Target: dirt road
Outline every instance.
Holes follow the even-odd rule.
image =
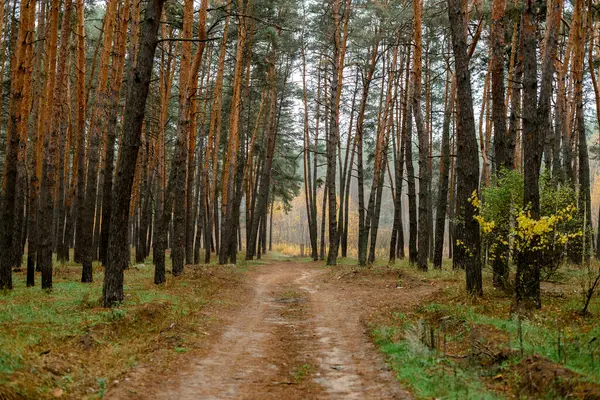
[[[328,273],[324,268],[312,263],[284,263],[266,265],[249,274],[252,293],[245,301],[245,305],[234,315],[220,337],[216,339],[204,356],[195,360],[181,371],[175,371],[168,377],[158,377],[163,384],[154,386],[155,393],[146,393],[141,397],[158,399],[405,399],[411,396],[398,385],[371,341],[359,319],[365,308],[364,299],[351,290],[340,290],[338,285],[325,279]]]

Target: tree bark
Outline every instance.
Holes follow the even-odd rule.
[[[418,236],[417,265],[422,271],[427,271],[428,267],[427,263],[429,251],[428,210],[430,178],[429,163],[429,138],[427,130],[425,129],[421,107],[421,97],[422,85],[421,81],[422,73],[422,5],[421,0],[415,0],[413,3],[414,33],[415,47],[413,59],[412,78],[412,110],[414,115],[419,147],[418,161],[419,167],[419,193],[418,216]]]
[[[24,112],[27,106],[27,62],[26,58],[31,41],[32,33],[29,29],[35,8],[35,0],[20,3],[20,13],[19,28],[17,38],[17,46],[14,71],[11,87],[11,100],[7,139],[7,150],[5,154],[2,206],[0,222],[1,226],[0,255],[0,289],[12,289],[12,261],[11,252],[14,235],[13,229],[16,217],[15,208],[17,203],[18,177],[19,149],[26,146],[20,131],[26,131],[27,119]]]
[[[112,210],[112,194],[115,150],[115,145],[117,134],[117,118],[120,107],[120,95],[123,78],[127,33],[127,27],[129,18],[130,4],[130,0],[126,0],[119,11],[119,17],[117,21],[115,36],[116,36],[114,48],[112,55],[111,85],[109,91],[107,123],[106,127],[107,135],[105,154],[104,178],[102,198],[102,219],[100,237],[100,260],[105,266],[107,259],[108,238],[110,223],[110,217]]]
[[[248,36],[248,32],[246,18],[239,20],[238,28],[235,63],[233,78],[233,88],[231,108],[228,137],[228,147],[225,156],[222,179],[222,192],[221,213],[222,217],[221,236],[221,246],[222,250],[219,255],[219,264],[226,264],[230,259],[230,253],[231,245],[236,243],[236,224],[233,218],[235,198],[235,187],[234,183],[237,166],[237,156],[240,145],[240,132],[241,94],[245,61],[244,55]],[[244,14],[248,14],[250,10],[250,2],[249,0],[238,5]]]
[[[340,78],[343,65],[341,62],[340,23],[340,4],[339,0],[332,0],[333,30],[333,51],[332,55],[333,67],[331,75],[330,91],[329,96],[329,133],[327,137],[327,144],[326,149],[327,157],[326,180],[326,189],[328,200],[329,248],[326,265],[336,265],[337,261],[339,241],[337,215],[336,177],[337,155],[337,149],[339,137],[339,97],[338,93],[341,93],[341,85]]]
[[[480,254],[480,233],[478,223],[473,218],[477,212],[470,199],[478,190],[479,166],[477,146],[473,112],[473,106],[466,38],[466,14],[458,0],[448,0],[448,9],[455,62],[457,86],[457,101],[459,114],[457,146],[459,156],[457,160],[457,200],[458,229],[462,231],[461,239],[464,250],[460,262],[466,271],[466,288],[468,293],[472,295],[482,295],[482,276]]]
[[[123,124],[124,128],[121,153],[118,164],[113,199],[113,209],[111,217],[107,265],[105,269],[103,289],[103,307],[111,307],[123,300],[123,272],[128,263],[127,229],[132,188],[135,172],[145,111],[145,106],[151,80],[155,51],[158,41],[158,29],[165,0],[152,0],[148,2],[141,30],[141,36],[136,65],[133,70],[131,83],[128,88]]]
[[[39,228],[40,242],[38,261],[42,272],[42,289],[52,289],[52,255],[53,221],[55,202],[55,193],[57,182],[57,169],[59,145],[59,140],[62,140],[66,132],[66,125],[64,120],[65,94],[65,89],[62,83],[65,79],[70,27],[70,18],[71,6],[65,7],[65,11],[61,33],[61,46],[58,66],[56,68],[56,53],[58,38],[59,0],[53,0],[50,22],[50,35],[49,70],[47,88],[47,99],[52,98],[52,114],[49,118],[49,132],[45,135],[44,146],[44,162],[42,176]]]
[[[448,72],[446,82],[446,104],[442,128],[442,136],[440,168],[440,184],[436,214],[434,259],[433,262],[435,268],[441,269],[443,256],[444,235],[446,220],[446,212],[448,207],[448,203],[450,159],[450,125],[454,107],[454,100],[456,92],[456,80],[455,75]]]
[[[263,236],[259,230],[259,225],[264,225],[266,222],[266,217],[270,187],[275,145],[277,136],[276,111],[277,109],[277,81],[275,72],[274,57],[274,52],[272,52],[268,60],[268,78],[270,93],[270,104],[268,120],[268,127],[265,159],[261,172],[259,189],[257,195],[254,215],[251,222],[250,236],[247,238],[246,259],[251,260],[260,254],[261,245],[265,245],[264,239],[259,245],[259,252],[256,251],[258,238]]]
[[[542,61],[541,65],[542,69],[539,96],[538,101],[537,92],[536,27],[533,0],[528,0],[522,16],[522,31],[521,40],[524,63],[523,94],[523,151],[527,156],[524,161],[524,208],[529,211],[530,217],[536,220],[540,218],[540,204],[539,179],[543,145],[546,133],[543,128],[548,126],[542,122],[550,118],[550,101],[552,94],[552,86],[557,33],[561,19],[561,0],[555,0],[551,3],[550,16],[548,20]],[[540,285],[540,266],[538,260],[540,256],[540,249],[534,249],[539,239],[534,237],[532,242],[518,253],[518,258],[515,287],[517,304],[526,308],[541,308]]]
[[[359,107],[357,118],[355,138],[357,157],[357,173],[358,195],[359,228],[358,249],[358,257],[359,265],[363,266],[367,266],[367,253],[369,229],[367,225],[367,219],[370,216],[365,216],[365,212],[367,208],[365,205],[364,182],[363,150],[364,134],[364,125],[370,87],[375,72],[378,59],[379,47],[378,41],[372,46],[368,68],[363,75],[362,95]]]
[[[95,108],[90,125],[88,166],[87,164],[85,197],[82,224],[76,228],[82,230],[80,238],[83,242],[80,247],[82,259],[82,282],[92,282],[93,278],[92,263],[95,258],[94,249],[94,234],[96,207],[97,201],[101,201],[98,195],[98,178],[102,137],[105,127],[105,113],[108,108],[108,73],[113,45],[114,30],[117,0],[108,1],[104,25],[103,47],[100,61],[98,83],[95,94]]]

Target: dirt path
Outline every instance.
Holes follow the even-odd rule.
[[[281,263],[262,267],[250,274],[250,285],[253,289],[244,306],[231,318],[231,322],[202,358],[196,360],[181,371],[172,371],[171,378],[159,377],[163,384],[155,386],[156,393],[144,393],[143,398],[163,399],[405,399],[411,396],[398,385],[383,359],[369,339],[359,318],[365,311],[365,298],[351,290],[340,290],[340,285],[327,279],[328,272],[315,264],[299,263]]]

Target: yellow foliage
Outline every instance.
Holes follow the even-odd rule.
[[[582,231],[567,233],[562,232],[559,228],[559,224],[573,220],[573,214],[577,212],[576,206],[572,204],[564,208],[557,210],[554,214],[547,216],[543,216],[538,219],[531,217],[531,211],[520,209],[516,212],[515,223],[507,235],[500,232],[493,232],[497,225],[496,221],[492,220],[487,220],[480,212],[473,217],[479,224],[484,235],[494,234],[493,239],[493,244],[489,247],[490,259],[495,259],[495,252],[498,243],[508,246],[510,237],[514,237],[514,246],[517,251],[527,248],[531,250],[538,251],[549,249],[555,243],[565,245],[568,241],[583,235]],[[474,207],[481,211],[482,204],[475,191],[469,199]],[[463,244],[456,242],[459,245]]]

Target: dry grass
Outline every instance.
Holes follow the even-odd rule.
[[[125,282],[126,300],[120,307],[109,310],[100,307],[103,274],[101,267],[94,267],[94,284],[79,284],[81,269],[76,266],[60,266],[55,269],[54,288],[51,292],[42,291],[39,287],[24,288],[25,277],[23,272],[15,275],[16,287],[10,292],[0,295],[0,399],[25,398],[101,398],[108,386],[124,378],[126,372],[139,363],[151,362],[160,365],[166,365],[175,358],[199,346],[220,312],[233,305],[235,294],[244,289],[241,271],[234,267],[187,267],[183,277],[168,279],[164,286],[155,286],[152,281],[153,271],[152,264],[134,266],[126,271]]]

